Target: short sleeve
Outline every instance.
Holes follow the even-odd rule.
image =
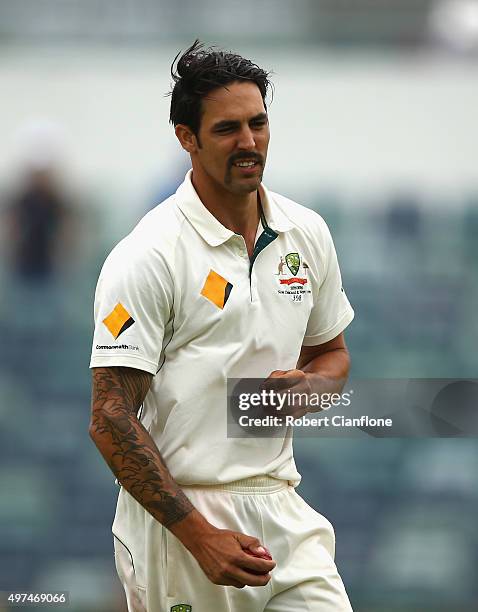
[[[101,272],[96,289],[94,311],[95,327],[90,367],[124,366],[146,371],[154,375],[157,372],[166,328],[171,317],[173,289],[171,276],[167,267],[159,255],[146,252],[133,252],[120,243],[112,252],[106,261]]]
[[[324,221],[320,218],[323,237],[323,248],[322,255],[317,256],[323,258],[323,265],[320,265],[318,288],[313,296],[314,304],[309,318],[303,345],[310,346],[322,344],[331,340],[341,333],[349,324],[354,316],[354,312],[343,289],[340,271],[336,252],[330,232]]]

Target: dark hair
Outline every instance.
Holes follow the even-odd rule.
[[[270,73],[265,71],[251,61],[231,52],[220,51],[214,47],[206,48],[198,39],[180,56],[181,51],[175,58],[171,66],[171,73],[174,83],[171,93],[170,121],[174,126],[181,124],[188,125],[197,137],[199,131],[201,114],[201,100],[212,90],[236,81],[251,81],[258,86],[265,106],[265,100],[269,86],[273,86],[269,80]]]

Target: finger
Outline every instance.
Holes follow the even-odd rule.
[[[301,379],[306,378],[305,372],[301,370],[297,369],[291,369],[286,371],[278,370],[274,371],[264,380],[265,382],[270,381],[274,381],[278,379],[287,378],[292,378]]]
[[[272,559],[271,553],[268,549],[261,545],[257,546],[249,545],[246,551],[250,551],[255,555],[260,557]]]
[[[241,566],[245,563],[245,567],[250,567],[252,570],[257,568],[253,565],[247,565],[256,558],[260,561],[265,561],[269,563],[273,563],[273,567],[268,567],[267,572],[275,566],[275,562],[273,562],[270,551],[264,546],[262,544],[258,538],[239,533],[235,533],[235,538],[241,546],[241,551],[237,558]],[[258,571],[261,571],[264,566],[262,563]]]
[[[291,388],[300,385],[304,380],[304,375],[297,373],[289,372],[282,376],[273,378],[266,379],[263,383],[263,387],[267,390],[272,389],[276,389]]]
[[[293,385],[294,381],[289,378],[278,378],[264,383],[263,390],[267,392],[272,391],[276,393],[285,392],[290,389]]]
[[[267,380],[270,378],[275,378],[284,376],[289,371],[279,370],[275,370],[271,372],[269,376],[266,380]]]
[[[265,586],[269,582],[271,577],[270,574],[260,574],[258,575],[250,573],[238,567],[235,567],[228,572],[227,576],[232,580],[244,585],[253,586]]]
[[[271,384],[278,379],[282,378],[283,376],[287,374],[287,371],[280,370],[276,370],[272,372],[271,372],[269,376],[266,378],[264,378],[259,386],[260,390],[264,389],[270,384]]]
[[[246,585],[245,583],[242,583],[238,581],[231,578],[228,578],[228,579],[224,581],[223,586],[232,586],[239,589],[243,589]]]
[[[246,552],[238,557],[237,565],[243,569],[252,571],[257,572],[261,574],[265,574],[273,570],[276,565],[275,561],[259,557],[254,556]]]
[[[234,532],[233,534],[235,538],[240,545],[242,550],[243,549],[254,547],[263,547],[259,539],[255,537],[251,536],[238,532]]]

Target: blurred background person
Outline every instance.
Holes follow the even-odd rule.
[[[49,333],[64,317],[63,309],[62,284],[64,277],[72,272],[72,265],[79,242],[78,235],[76,202],[63,184],[63,166],[67,157],[66,137],[62,125],[50,119],[29,119],[19,126],[14,136],[19,156],[15,177],[5,189],[0,200],[1,240],[3,259],[4,286],[7,290],[0,297],[11,325],[19,330],[27,329],[31,338],[45,332]]]
[[[49,282],[55,274],[55,265],[58,259],[65,256],[60,247],[68,220],[69,208],[57,184],[51,168],[32,169],[25,175],[23,184],[20,191],[14,195],[13,199],[7,210],[7,224],[10,255],[13,274],[23,282]]]
[[[54,280],[62,263],[72,258],[73,236],[71,229],[73,205],[61,182],[61,168],[66,155],[63,130],[59,124],[51,120],[35,119],[25,122],[18,130],[15,136],[21,152],[19,175],[9,193],[4,194],[4,201],[1,207],[3,219],[3,241],[7,259],[7,265],[15,279],[23,283],[41,285]]]

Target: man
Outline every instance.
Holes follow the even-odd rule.
[[[269,142],[269,126],[265,100],[269,83],[267,73],[248,60],[234,54],[205,48],[197,41],[177,60],[170,117],[180,144],[191,155],[192,169],[176,193],[150,213],[110,254],[100,275],[95,302],[96,327],[92,354],[93,390],[90,434],[121,485],[113,528],[116,566],[126,593],[129,610],[155,612],[351,611],[350,604],[334,563],[334,534],[330,523],[306,504],[293,489],[301,481],[293,460],[291,438],[227,438],[226,387],[228,378],[263,377],[267,388],[308,392],[322,384],[340,391],[349,369],[349,359],[342,332],[354,316],[343,290],[334,246],[325,223],[316,213],[267,190],[261,183]],[[304,415],[307,408],[292,405],[288,414]],[[276,274],[283,259],[288,266]]]

